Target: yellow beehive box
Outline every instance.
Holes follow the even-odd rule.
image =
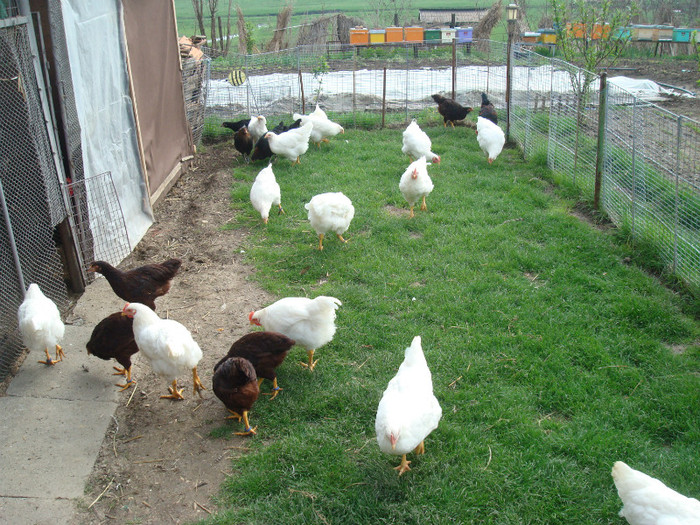
[[[382,43],[386,42],[386,31],[382,29],[381,30],[377,29],[378,30],[369,30],[369,40],[371,44]]]

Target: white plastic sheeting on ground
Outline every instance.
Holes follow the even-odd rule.
[[[111,172],[125,220],[131,249],[141,239],[153,221],[140,161],[122,39],[119,2],[86,2],[82,0],[63,0],[62,9],[81,135],[85,179],[107,171]],[[123,232],[110,231],[107,225],[112,223],[105,215],[109,210],[90,209],[90,226],[93,235],[106,242]],[[94,253],[95,258],[100,259],[107,254]],[[90,184],[85,186],[90,192]],[[121,261],[108,261],[115,264]]]
[[[608,83],[612,84],[644,100],[650,101],[655,100],[663,100],[666,96],[671,95],[691,96],[691,95],[663,87],[651,80],[647,79],[635,79],[623,76],[616,76],[608,79]]]
[[[289,86],[293,86],[293,94],[298,97],[298,73],[277,73],[266,75],[249,75],[247,83],[236,88],[224,80],[212,80],[209,85],[208,102],[209,106],[244,105],[251,102],[248,88],[255,94],[255,103],[262,108],[290,94]],[[435,92],[448,92],[452,84],[452,70],[448,67],[443,68],[399,69],[387,69],[387,87],[386,96],[388,101],[416,101],[428,99]],[[459,66],[456,71],[456,89],[458,93],[488,91],[490,95],[503,96],[505,92],[506,66]],[[518,85],[541,85],[545,89],[560,93],[573,93],[571,77],[568,72],[554,69],[548,65],[536,67],[515,67],[513,71],[513,85],[516,90]],[[353,93],[353,71],[335,71],[319,77],[322,83],[321,87],[324,96],[347,95]],[[354,73],[354,92],[356,96],[382,96],[382,70],[361,69]],[[319,79],[308,73],[303,73],[305,95],[310,98],[319,87]],[[278,89],[259,89],[263,86],[278,86]],[[474,103],[481,103],[479,98]]]

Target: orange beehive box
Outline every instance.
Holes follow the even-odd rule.
[[[404,40],[408,42],[422,42],[424,38],[424,27],[404,27]]]
[[[386,27],[386,42],[404,42],[404,27]]]
[[[586,33],[585,24],[580,23],[576,23],[572,24],[567,22],[567,33],[572,34],[574,38],[584,38]]]
[[[590,38],[595,40],[603,38],[604,39],[608,39],[610,32],[610,24],[599,24],[595,23],[593,27]]]
[[[369,31],[367,28],[357,27],[350,29],[350,43],[356,45],[367,45],[369,42]]]

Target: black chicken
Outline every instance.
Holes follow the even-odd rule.
[[[241,153],[246,161],[248,161],[254,145],[252,137],[249,132],[247,127],[243,126],[235,133],[234,138],[234,145],[235,149]]]
[[[123,368],[113,367],[117,372],[113,375],[122,375],[126,377],[125,384],[116,384],[122,391],[135,384],[131,379],[131,356],[139,351],[136,344],[133,331],[133,319],[125,316],[120,311],[110,315],[102,320],[96,325],[86,346],[88,354],[104,360],[115,359]]]
[[[263,379],[267,379],[273,382],[271,400],[275,398],[281,389],[278,385],[275,369],[282,363],[290,349],[294,346],[295,341],[280,333],[268,331],[252,332],[245,335],[233,343],[228,353],[216,366],[218,366],[229,357],[242,357],[250,361],[254,367],[258,378],[258,386],[262,383]]]
[[[128,302],[135,302],[145,304],[155,311],[155,299],[166,294],[170,289],[172,280],[177,273],[181,265],[181,260],[172,258],[160,264],[149,264],[127,271],[122,271],[103,261],[95,261],[89,266],[89,271],[100,273],[104,276],[117,296]]]
[[[250,435],[256,433],[256,428],[251,428],[248,418],[248,413],[259,396],[259,386],[254,367],[247,359],[239,357],[225,357],[214,367],[213,384],[213,391],[231,413],[226,419],[244,419],[245,431],[236,435]]]
[[[252,162],[253,161],[262,160],[271,157],[273,154],[269,145],[269,141],[264,134],[257,142],[254,147],[253,152],[250,158]]]
[[[294,122],[288,126],[284,124],[284,121],[280,121],[280,123],[276,126],[271,131],[279,135],[284,132],[300,127],[301,123],[301,119],[298,119]]]
[[[235,132],[236,132],[243,127],[248,125],[250,118],[237,121],[226,121],[221,124],[221,126],[230,129]]]
[[[481,96],[482,100],[481,104],[481,108],[479,112],[479,116],[489,120],[495,124],[498,124],[498,120],[496,111],[494,106],[489,100],[486,94],[482,92]]]
[[[465,119],[468,113],[472,111],[473,108],[469,107],[464,107],[455,101],[444,97],[438,94],[435,94],[431,96],[438,105],[438,112],[443,116],[444,122],[445,128],[449,121],[454,129],[454,122]]]

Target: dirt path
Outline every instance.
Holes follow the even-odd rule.
[[[226,410],[210,390],[213,364],[226,352],[233,341],[249,331],[247,312],[269,301],[270,297],[246,279],[252,270],[241,263],[241,247],[246,233],[219,229],[233,216],[229,206],[233,147],[225,144],[210,147],[197,157],[197,165],[182,177],[155,211],[157,221],[122,266],[128,268],[173,257],[182,259],[183,265],[169,294],[157,301],[158,313],[179,321],[189,328],[205,353],[198,370],[203,383],[209,389],[202,400],[192,395],[192,377],[182,377],[186,400],[178,403],[158,398],[166,392],[166,385],[153,374],[143,360],[134,365],[134,377],[138,382],[136,389],[121,393],[123,401],[107,434],[75,522],[80,524],[125,523],[155,524],[188,522],[206,517],[207,510],[215,511],[211,498],[231,471],[231,458],[246,452],[246,438],[224,440],[210,437],[210,432],[223,424]],[[106,293],[81,298],[82,311],[104,308],[103,301],[111,301],[116,311],[122,301]],[[86,509],[109,486],[96,504]]]

